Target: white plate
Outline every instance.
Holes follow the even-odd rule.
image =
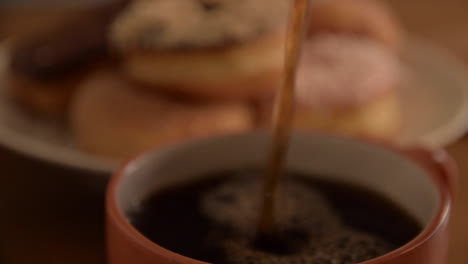
[[[468,129],[468,73],[461,62],[437,48],[432,46],[424,41],[413,39],[406,49],[403,55],[403,60],[408,73],[401,85],[402,104],[404,120],[403,130],[397,141],[406,146],[412,146],[416,145],[430,148],[443,147],[462,137]],[[6,96],[4,87],[0,87],[0,144],[19,152],[40,159],[60,165],[95,172],[108,174],[116,168],[117,163],[82,152],[75,146],[66,125],[55,122],[35,119],[10,102]],[[5,61],[5,53],[0,58],[0,64]]]
[[[101,157],[97,157],[81,151],[75,146],[69,129],[65,123],[51,120],[39,119],[29,114],[12,102],[7,96],[5,87],[0,85],[0,144],[17,152],[22,153],[31,157],[62,166],[93,172],[97,174],[109,175],[118,165],[116,162],[105,159]],[[8,55],[6,51],[6,44],[0,47],[0,83],[5,72]]]
[[[420,146],[428,148],[435,148],[444,147],[461,138],[468,129],[468,72],[463,63],[450,54],[422,40],[413,38],[403,54],[403,60],[407,70],[406,77],[400,90],[402,102],[403,120],[403,130],[397,141],[406,146]]]

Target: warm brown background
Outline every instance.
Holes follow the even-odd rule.
[[[100,188],[91,188],[78,179],[85,174],[64,169],[58,169],[4,150],[0,148],[0,161],[2,174],[0,178],[0,263],[9,264],[75,264],[104,264],[103,216],[103,197],[95,191]],[[410,31],[423,36],[448,49],[468,63],[468,0],[389,0],[402,18],[404,24]],[[452,240],[449,264],[468,264],[468,244],[463,241],[468,238],[468,137],[447,148],[459,164],[461,173],[460,192],[452,224]]]

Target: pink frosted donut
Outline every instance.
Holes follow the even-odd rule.
[[[308,131],[319,131],[349,136],[363,136],[387,140],[392,140],[399,134],[401,123],[399,100],[397,89],[400,65],[397,57],[385,46],[376,41],[351,35],[341,34],[318,35],[306,43],[299,67],[296,86],[296,96],[297,106],[294,123],[296,129]],[[266,101],[260,109],[260,115],[264,119],[264,125],[271,123],[271,99]]]
[[[398,60],[389,49],[372,40],[344,34],[321,34],[308,41],[305,45],[298,72],[296,94],[298,104],[311,109],[334,109],[338,110],[351,107],[368,102],[394,88],[398,80],[400,66]]]

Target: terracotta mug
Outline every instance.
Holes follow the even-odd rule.
[[[389,198],[408,212],[424,226],[420,234],[408,243],[389,253],[363,263],[368,264],[447,264],[448,233],[447,226],[453,200],[456,173],[451,159],[442,151],[431,152],[425,151],[402,151],[383,145],[321,135],[296,134],[292,138],[292,143],[288,158],[288,168],[316,177],[324,174],[329,179],[353,183],[378,192]],[[172,185],[180,183],[215,172],[264,164],[269,142],[269,136],[263,132],[242,135],[213,138],[172,147],[165,149],[147,153],[128,163],[114,175],[108,188],[107,199],[107,244],[109,264],[200,264],[205,263],[181,255],[164,248],[152,242],[136,230],[128,220],[128,213],[134,211],[150,195]]]

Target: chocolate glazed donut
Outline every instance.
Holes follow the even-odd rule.
[[[42,114],[62,114],[67,107],[77,82],[81,79],[81,76],[91,69],[93,64],[107,52],[107,34],[109,25],[113,17],[126,3],[122,0],[116,0],[86,11],[80,10],[58,24],[54,24],[30,34],[19,34],[12,37],[10,49],[11,54],[7,77],[7,82],[12,96],[29,109]]]

